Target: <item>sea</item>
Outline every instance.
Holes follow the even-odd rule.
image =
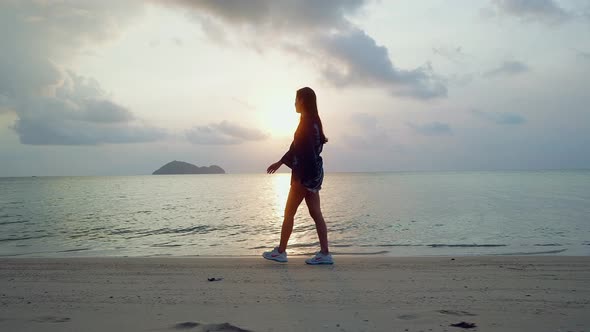
[[[284,208],[289,189],[290,174],[272,174],[160,175],[96,177],[34,177],[0,178],[0,257],[173,256],[258,256],[278,245]],[[345,173],[327,173],[320,194],[323,214],[328,226],[330,249],[334,255],[445,256],[498,255],[590,255],[590,170],[551,171],[435,172]],[[303,202],[295,218],[295,224],[288,248],[289,255],[308,255],[320,250],[315,226]]]

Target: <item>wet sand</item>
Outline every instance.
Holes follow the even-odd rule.
[[[282,264],[251,257],[204,258],[21,258],[0,259],[0,331],[311,331],[590,331],[590,257],[538,256],[423,257],[335,256],[336,264],[332,266],[306,266],[303,257],[290,257],[288,263]],[[476,324],[476,328],[468,329],[449,326],[461,322]]]

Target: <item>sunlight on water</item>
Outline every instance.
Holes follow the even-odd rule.
[[[256,255],[277,245],[279,241],[284,209],[290,185],[290,174],[249,174],[158,176],[0,178],[0,256],[59,256]],[[544,254],[590,255],[590,171],[548,171],[544,172],[467,172],[327,174],[321,193],[322,210],[328,226],[331,251],[337,254],[360,254],[384,252],[392,255],[491,254]],[[297,213],[288,249],[290,254],[309,254],[319,249],[314,223],[303,202]]]
[[[271,175],[273,183],[274,199],[274,213],[273,217],[278,220],[283,220],[285,205],[287,200],[290,187],[290,173],[280,173]]]

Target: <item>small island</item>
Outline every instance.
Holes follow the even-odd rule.
[[[175,161],[170,162],[160,168],[152,173],[154,175],[177,174],[225,174],[225,170],[220,167],[216,165],[212,165],[208,167],[205,166],[201,167],[185,162],[175,160]]]

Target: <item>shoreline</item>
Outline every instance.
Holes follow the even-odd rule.
[[[590,257],[590,244],[582,244],[582,245],[566,247],[559,245],[539,245],[532,247],[512,248],[505,245],[496,245],[492,246],[482,245],[478,246],[458,245],[407,245],[375,246],[373,251],[342,252],[337,249],[331,251],[332,255],[339,257],[356,256],[397,258],[398,257],[460,257],[513,256],[544,256],[567,257]],[[24,258],[37,259],[82,258],[103,258],[133,258],[152,257],[173,258],[177,257],[192,258],[224,257],[247,258],[255,258],[260,257],[263,251],[271,249],[270,247],[260,248],[259,252],[239,254],[208,254],[156,253],[152,253],[140,255],[132,252],[127,254],[111,254],[112,250],[94,250],[86,248],[75,250],[28,252],[24,253],[12,253],[0,254],[0,259]],[[302,252],[298,250],[294,252],[288,250],[290,257],[306,257],[313,256],[317,251]],[[473,250],[485,248],[493,247],[489,252]],[[498,251],[497,247],[513,250]]]
[[[462,321],[476,324],[476,331],[586,331],[590,326],[587,310],[590,305],[590,256],[431,256],[423,257],[351,256],[337,255],[333,266],[307,266],[301,256],[290,257],[288,263],[277,263],[258,257],[217,256],[213,257],[136,257],[0,258],[0,330],[13,331],[176,331],[180,330],[199,331],[216,328],[220,331],[401,331],[459,331],[464,329],[449,326]],[[223,278],[216,282],[208,278]]]
[[[590,264],[590,255],[560,255],[526,254],[481,254],[459,255],[429,255],[399,256],[377,253],[358,253],[336,254],[332,253],[333,256],[342,259],[348,263],[359,256],[372,261],[379,261],[384,260],[388,261],[409,260],[415,259],[420,260],[470,259],[493,260],[504,258],[510,260],[515,259],[538,260],[557,260],[561,259],[572,260],[587,260]],[[160,259],[165,260],[171,259],[204,260],[213,260],[218,259],[229,260],[233,259],[240,260],[242,259],[256,261],[260,259],[267,261],[260,255],[171,255],[165,254],[163,255],[125,256],[68,256],[58,257],[30,256],[26,257],[20,256],[0,256],[0,264],[16,260],[42,261],[47,260],[83,260],[87,259],[92,260],[137,260],[152,259],[156,260]],[[289,254],[288,259],[292,258],[297,261],[309,258],[309,254]]]

